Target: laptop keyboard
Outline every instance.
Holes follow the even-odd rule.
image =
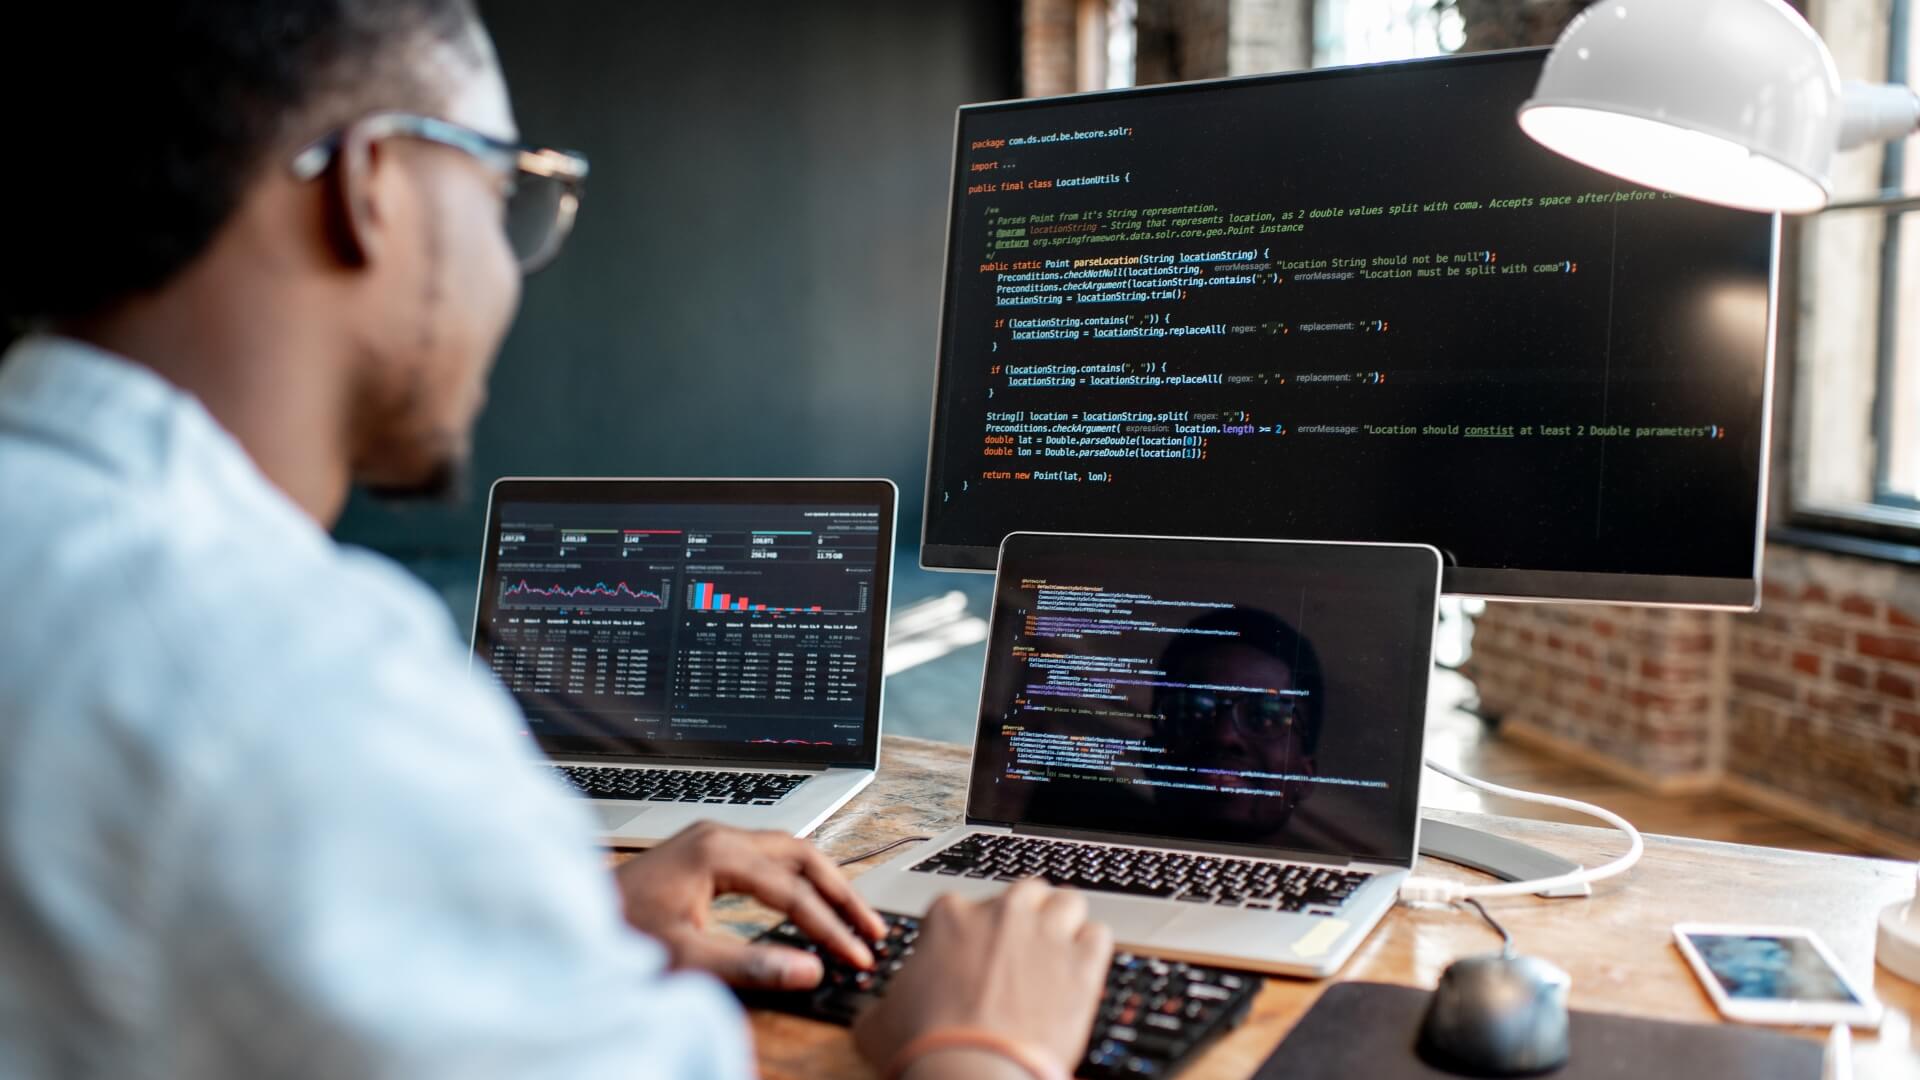
[[[658,768],[620,768],[574,765],[554,765],[556,769],[581,793],[591,798],[642,801],[708,803],[743,805],[775,805],[809,778],[809,774],[773,773]]]
[[[1264,980],[1260,977],[1222,969],[1118,953],[1113,957],[1087,1051],[1074,1072],[1079,1077],[1169,1077],[1189,1062],[1201,1046],[1241,1023]],[[919,919],[885,912],[888,936],[874,947],[876,969],[864,972],[833,958],[791,923],[782,923],[756,939],[807,950],[820,956],[826,973],[819,987],[805,991],[740,991],[745,1004],[846,1025],[884,993],[892,976],[911,958],[919,932]]]
[[[914,872],[1005,881],[1037,876],[1054,884],[1082,889],[1215,905],[1322,915],[1333,915],[1371,874],[1306,864],[1291,864],[1144,848],[1119,847],[1000,834],[972,833],[911,867]]]

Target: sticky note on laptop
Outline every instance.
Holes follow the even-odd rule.
[[[1316,926],[1293,943],[1292,950],[1295,954],[1304,958],[1318,957],[1329,951],[1339,939],[1348,926],[1348,922],[1333,918],[1324,918],[1319,920]]]

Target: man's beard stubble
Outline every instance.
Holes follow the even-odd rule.
[[[379,480],[363,482],[361,486],[368,495],[383,503],[399,506],[461,506],[468,501],[471,467],[470,454],[456,453],[443,456],[431,468],[410,480]]]

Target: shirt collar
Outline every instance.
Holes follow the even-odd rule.
[[[209,499],[251,516],[267,515],[297,519],[298,527],[319,537],[325,534],[259,471],[244,449],[195,398],[150,369],[117,354],[71,338],[36,333],[21,339],[0,358],[0,440],[12,435],[44,442],[86,459],[120,479],[160,489],[183,485],[192,490],[176,492],[198,502]]]

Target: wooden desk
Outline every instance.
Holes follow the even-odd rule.
[[[1682,1021],[1715,1022],[1711,1003],[1671,945],[1670,926],[1679,921],[1778,923],[1812,927],[1829,943],[1851,974],[1869,977],[1889,1011],[1879,1034],[1856,1033],[1856,1074],[1863,1078],[1920,1077],[1920,1054],[1912,1019],[1920,1009],[1920,989],[1872,965],[1875,921],[1881,906],[1912,894],[1913,864],[1649,836],[1645,858],[1624,879],[1602,882],[1590,898],[1546,901],[1531,897],[1488,902],[1524,952],[1548,958],[1571,972],[1573,1008]],[[816,839],[827,853],[841,859],[903,836],[935,834],[961,821],[968,749],[962,746],[890,737],[877,781],[820,829]],[[1388,915],[1338,977],[1433,987],[1443,967],[1459,956],[1496,949],[1499,939],[1476,917],[1441,907],[1400,908]],[[844,1028],[758,1011],[751,1019],[764,1077],[781,1080],[871,1075],[856,1056]],[[1245,1025],[1209,1049],[1184,1076],[1193,1078],[1246,1077],[1257,1068],[1328,983],[1272,978]],[[1620,837],[1608,830],[1435,810],[1435,815],[1535,843],[1591,866],[1620,851]],[[722,903],[721,919],[746,934],[767,925],[765,912],[736,901]],[[1435,862],[1423,871],[1469,880],[1477,875]]]

